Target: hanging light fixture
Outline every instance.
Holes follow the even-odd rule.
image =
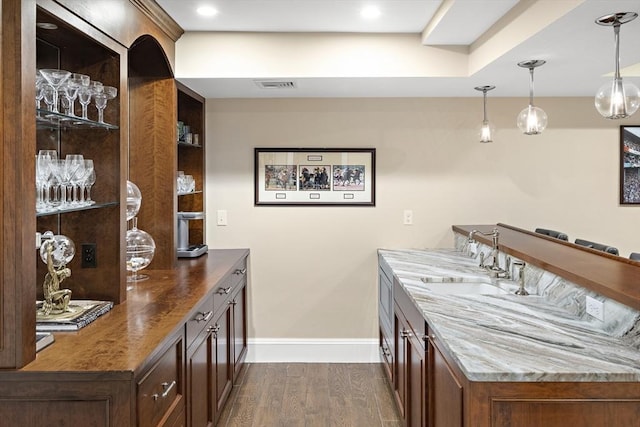
[[[493,135],[495,131],[495,128],[492,123],[488,121],[487,116],[487,110],[486,106],[487,92],[491,90],[495,89],[495,86],[486,85],[488,86],[482,86],[476,87],[473,89],[483,92],[483,119],[482,123],[480,127],[479,133],[480,143],[486,143],[493,142]]]
[[[634,12],[623,12],[602,16],[595,21],[598,25],[609,26],[613,26],[615,42],[615,72],[613,81],[602,86],[598,91],[595,98],[595,106],[599,113],[606,118],[611,119],[619,119],[628,117],[635,113],[640,105],[640,93],[638,87],[630,83],[623,83],[620,73],[619,37],[620,27],[623,24],[631,21],[639,15]]]
[[[530,72],[530,88],[529,105],[518,114],[517,121],[517,125],[524,134],[529,135],[536,135],[542,133],[546,127],[548,121],[547,114],[540,108],[533,106],[534,80],[534,69],[545,64],[547,62],[543,60],[528,60],[517,63],[517,65],[524,68],[528,68]]]

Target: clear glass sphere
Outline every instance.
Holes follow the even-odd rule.
[[[72,240],[63,235],[54,235],[54,236],[44,241],[40,247],[40,256],[43,262],[47,265],[47,257],[48,247],[52,246],[52,257],[53,265],[56,269],[62,267],[69,263],[74,258],[75,252],[75,246]]]
[[[621,79],[614,79],[613,82],[603,85],[598,91],[595,97],[595,107],[602,116],[609,119],[620,119],[628,117],[635,113],[640,106],[640,91],[634,84],[625,82]]]
[[[493,142],[493,137],[495,133],[495,126],[491,122],[487,121],[483,121],[479,127],[477,133],[479,140],[479,142],[484,143],[488,143]]]
[[[142,198],[141,192],[137,186],[131,181],[127,181],[127,196],[126,213],[126,217],[127,221],[133,219],[138,213],[140,209]]]
[[[133,228],[127,231],[126,236],[126,266],[127,270],[133,273],[130,280],[141,280],[145,278],[137,274],[138,271],[147,267],[151,262],[154,256],[156,245],[154,240],[149,233],[137,228],[137,218],[134,218],[134,223]]]
[[[517,126],[525,135],[536,135],[541,133],[546,129],[548,122],[547,114],[540,108],[530,105],[522,110],[517,117]]]

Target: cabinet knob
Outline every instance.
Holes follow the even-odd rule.
[[[243,269],[236,269],[234,272],[235,275],[244,275],[246,273],[247,269],[245,268]]]

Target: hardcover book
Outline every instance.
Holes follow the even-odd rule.
[[[83,300],[72,300],[69,305],[69,311],[64,313],[57,314],[43,315],[39,313],[36,316],[36,331],[71,331],[78,330],[89,324],[102,315],[110,311],[113,306],[113,302],[107,301]],[[37,301],[37,308],[41,307],[43,301]]]

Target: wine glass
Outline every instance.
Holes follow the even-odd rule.
[[[133,228],[126,232],[126,266],[127,270],[132,272],[132,275],[127,278],[127,282],[132,283],[147,279],[148,275],[139,275],[138,271],[148,266],[151,262],[154,256],[156,247],[155,242],[151,236],[146,232],[137,228],[137,217],[133,217]],[[127,290],[133,289],[128,286]]]
[[[83,155],[79,154],[69,154],[65,157],[65,161],[68,165],[69,179],[67,185],[67,189],[70,190],[71,201],[70,202],[71,205],[78,205],[78,185],[82,176],[84,172],[84,160]]]
[[[83,194],[84,196],[84,189],[86,189],[86,198],[84,201],[84,205],[92,205],[96,202],[92,200],[90,195],[91,187],[95,184],[96,178],[95,168],[92,160],[85,160],[85,171],[87,171],[85,174]]]
[[[74,109],[74,104],[77,97],[80,86],[79,84],[72,80],[70,80],[61,87],[63,98],[63,105],[65,109],[65,114],[69,116],[75,116]]]
[[[115,87],[107,86],[103,86],[103,92],[96,95],[94,95],[94,99],[98,113],[98,123],[104,123],[103,114],[105,108],[108,100],[114,99],[117,95],[117,90]]]
[[[78,95],[79,102],[81,103],[82,109],[82,119],[88,119],[87,113],[89,103],[90,105],[91,98],[98,94],[103,92],[103,83],[96,81],[91,81],[87,86],[81,86]]]
[[[64,84],[71,75],[69,71],[57,69],[40,69],[39,72],[47,82],[53,89],[53,107],[52,111],[58,113],[58,91],[61,85]]]
[[[42,89],[42,95],[48,111],[54,112],[54,105],[57,111],[57,100],[55,96],[55,90],[48,84],[44,84],[44,86]]]
[[[80,90],[83,87],[88,87],[90,83],[90,78],[88,75],[77,73],[73,73],[69,79],[69,83],[76,84],[78,89],[75,95],[71,100],[71,107],[70,105],[71,112],[70,116],[75,116],[75,100],[76,100]]]
[[[37,188],[36,209],[39,212],[46,212],[51,206],[49,194],[50,186],[50,178],[52,174],[52,163],[57,160],[57,150],[40,150],[36,157],[36,184]]]

